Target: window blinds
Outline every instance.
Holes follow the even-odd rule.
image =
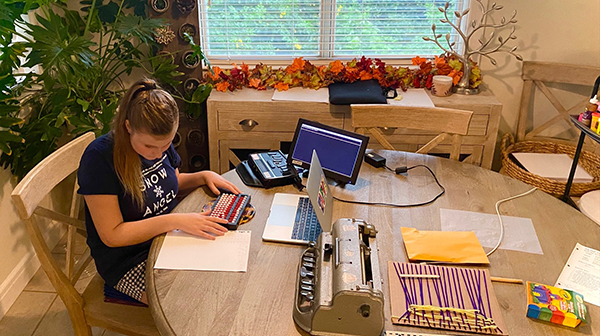
[[[309,58],[337,58],[354,57],[364,55],[383,58],[409,58],[415,55],[436,55],[442,52],[434,43],[423,41],[422,36],[432,36],[431,25],[436,22],[438,34],[451,33],[452,38],[456,38],[455,33],[448,25],[438,22],[444,16],[437,8],[445,6],[446,0],[416,1],[412,0],[206,0],[200,0],[200,23],[202,31],[202,46],[208,56],[214,59],[285,59],[302,56]],[[463,10],[467,5],[468,0],[450,0],[450,10]]]

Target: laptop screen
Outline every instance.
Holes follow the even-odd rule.
[[[313,149],[318,153],[324,171],[327,176],[340,182],[353,184],[356,180],[368,142],[368,138],[362,135],[300,118],[298,123],[288,158],[288,160],[307,169],[310,165]]]
[[[311,154],[311,168],[309,172],[309,176],[307,182],[307,191],[311,203],[316,214],[321,227],[324,232],[331,232],[332,219],[333,197],[328,186],[327,181],[321,166],[319,157],[315,150]]]

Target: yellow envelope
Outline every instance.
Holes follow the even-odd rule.
[[[403,238],[407,254],[410,261],[437,261],[457,263],[476,264],[489,264],[489,261],[483,249],[474,232],[433,231],[419,231],[414,228],[401,227],[401,231]]]

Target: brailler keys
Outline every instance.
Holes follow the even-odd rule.
[[[226,224],[221,224],[231,230],[236,230],[242,217],[245,208],[249,203],[250,199],[250,195],[240,194],[239,195],[228,193],[221,193],[212,208],[210,216],[225,219],[229,222]]]

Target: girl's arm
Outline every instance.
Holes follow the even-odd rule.
[[[133,245],[147,241],[160,234],[178,229],[190,234],[214,240],[216,236],[223,236],[227,229],[217,223],[227,223],[226,220],[208,216],[208,212],[202,213],[172,213],[130,222],[124,222],[116,195],[83,195],[98,233],[104,244],[110,247],[117,247]]]
[[[236,194],[240,194],[240,190],[232,183],[213,171],[207,170],[194,173],[179,173],[178,168],[176,171],[178,182],[180,192],[184,194],[195,189],[200,186],[207,185],[215,195],[221,194],[217,188],[226,189]]]

